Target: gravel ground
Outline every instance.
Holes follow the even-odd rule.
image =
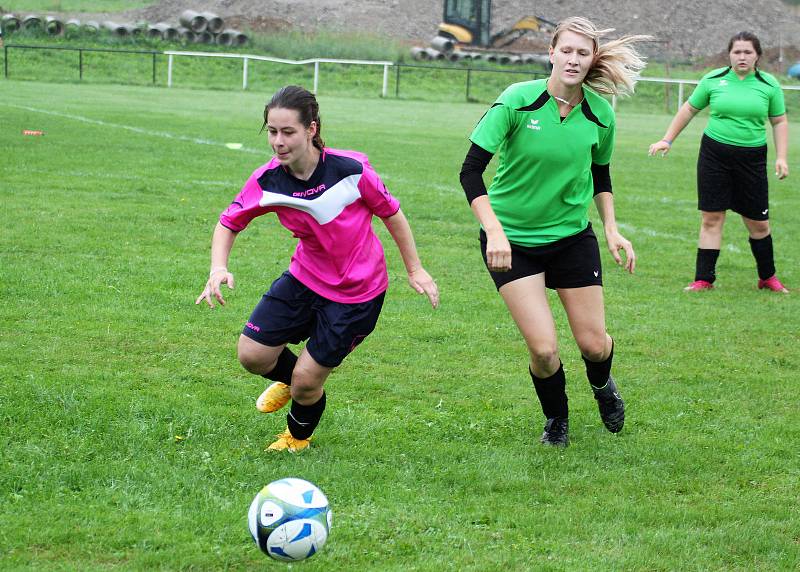
[[[546,2],[526,0],[507,1],[495,0],[493,11],[493,32],[508,27],[525,15],[535,15],[554,21],[573,15],[585,15],[599,26],[616,28],[615,34],[643,33],[655,36],[659,41],[646,50],[652,56],[666,55],[674,59],[697,59],[716,54],[724,50],[731,35],[746,28],[760,36],[764,48],[800,46],[800,12],[778,0],[669,0],[557,0]],[[367,32],[425,45],[435,33],[442,14],[442,0],[195,0],[164,0],[147,8],[118,14],[91,14],[93,18],[120,21],[176,22],[183,10],[210,11],[245,29],[292,29],[311,32],[321,29],[344,32]],[[86,19],[91,15],[75,15]]]

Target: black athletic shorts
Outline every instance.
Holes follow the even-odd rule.
[[[704,134],[701,143],[697,166],[698,210],[710,212],[732,210],[741,215],[754,220],[768,220],[768,184],[766,163],[767,155],[767,146],[747,147],[726,144],[717,141]]]
[[[602,268],[598,242],[590,223],[586,229],[576,234],[542,246],[530,247],[511,243],[512,257],[512,268],[504,273],[488,270],[498,290],[504,285],[518,279],[544,272],[546,287],[551,289],[562,288],[577,288],[597,285],[602,286]],[[484,260],[487,264],[486,250],[488,238],[482,228],[480,234],[481,249]]]
[[[271,286],[253,311],[243,330],[242,334],[262,344],[275,347],[288,343],[295,344],[307,339],[306,350],[321,366],[334,367],[340,365],[344,358],[374,330],[382,308],[385,292],[366,302],[353,304],[334,302],[312,291],[286,270]]]

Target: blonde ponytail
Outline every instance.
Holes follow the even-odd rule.
[[[588,19],[580,17],[570,17],[560,22],[554,32],[550,47],[555,49],[560,34],[565,31],[571,31],[590,38],[594,44],[595,59],[591,68],[584,79],[584,83],[599,93],[611,95],[632,95],[640,72],[646,65],[645,58],[637,52],[633,45],[638,42],[653,40],[652,36],[642,35],[627,35],[600,45],[599,39],[615,30],[612,28],[599,30]]]

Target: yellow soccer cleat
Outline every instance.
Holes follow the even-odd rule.
[[[311,438],[307,439],[297,439],[293,437],[287,427],[285,431],[277,435],[277,440],[267,447],[267,450],[278,451],[287,450],[292,453],[295,453],[309,447]]]
[[[268,386],[257,399],[256,404],[256,408],[263,413],[271,413],[277,411],[286,405],[291,398],[291,393],[290,386],[281,382],[275,382]]]

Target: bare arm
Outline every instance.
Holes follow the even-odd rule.
[[[789,175],[789,171],[787,159],[788,149],[788,120],[786,114],[774,117],[770,117],[770,123],[772,124],[775,147],[776,151],[775,172],[779,179],[783,179]]]
[[[399,250],[408,274],[409,285],[420,294],[425,294],[435,309],[439,303],[439,295],[437,285],[422,265],[418,255],[412,231],[410,226],[402,210],[398,210],[395,214],[382,220],[397,246]]]
[[[613,257],[618,265],[624,264],[618,250],[624,250],[626,261],[625,259],[624,267],[628,272],[633,273],[635,269],[636,257],[632,244],[619,233],[616,222],[613,200],[613,194],[609,192],[601,192],[594,196],[595,204],[603,224],[607,246]]]
[[[471,202],[470,207],[483,228],[487,236],[487,264],[490,270],[501,272],[511,270],[511,248],[503,229],[491,206],[488,195],[483,195],[476,198]]]
[[[663,157],[668,153],[673,142],[699,111],[687,102],[685,102],[678,111],[671,122],[665,134],[661,140],[650,145],[649,150],[649,156],[655,155],[660,151]]]
[[[234,286],[234,276],[227,270],[228,259],[237,234],[218,222],[213,233],[211,249],[211,267],[208,280],[203,291],[196,301],[197,305],[204,299],[210,307],[214,307],[212,296],[218,300],[221,305],[226,305],[220,288],[222,283],[226,283],[231,290]]]

